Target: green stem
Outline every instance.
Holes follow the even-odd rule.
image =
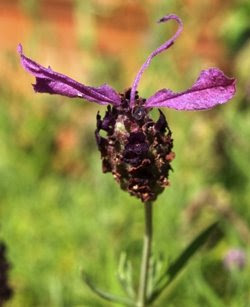
[[[137,307],[145,307],[147,303],[147,292],[148,280],[149,262],[151,253],[152,237],[153,232],[152,221],[152,203],[150,202],[146,202],[145,204],[144,202],[145,218],[145,229],[144,236],[143,249],[141,265],[140,280],[138,292],[137,305]]]

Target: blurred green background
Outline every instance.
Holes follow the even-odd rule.
[[[154,255],[165,255],[165,262],[173,259],[199,231],[215,220],[222,220],[221,234],[199,253],[172,287],[168,294],[161,297],[155,306],[250,306],[250,268],[249,264],[250,220],[250,41],[250,2],[246,0],[181,1],[145,0],[71,0],[0,0],[0,185],[0,236],[8,246],[8,256],[12,266],[9,278],[16,294],[6,306],[111,306],[91,294],[81,279],[81,270],[86,270],[101,287],[119,294],[121,290],[116,282],[116,269],[120,252],[125,250],[132,261],[136,283],[141,252],[143,227],[143,208],[141,202],[121,191],[110,174],[101,174],[101,163],[94,139],[95,117],[98,110],[103,114],[106,108],[80,100],[71,100],[64,97],[34,94],[30,85],[34,80],[20,65],[16,49],[18,43],[22,42],[26,55],[88,85],[97,86],[105,82],[120,91],[128,88],[147,55],[176,30],[175,22],[159,26],[154,22],[167,13],[177,13],[184,21],[184,32],[173,47],[155,59],[144,75],[139,87],[140,96],[147,97],[164,86],[176,90],[183,90],[192,84],[201,70],[213,66],[221,68],[226,74],[237,78],[237,95],[231,102],[207,112],[182,112],[164,110],[173,133],[176,158],[173,162],[174,172],[170,174],[171,186],[160,195],[154,207]],[[239,248],[245,252],[247,260],[243,269],[227,271],[223,265],[223,258],[231,248]]]

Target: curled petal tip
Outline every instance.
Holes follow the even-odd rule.
[[[156,22],[158,23],[164,22],[164,17],[163,17]]]
[[[19,43],[17,49],[18,52],[21,56],[23,53],[23,48],[21,44],[22,43]]]
[[[169,14],[167,15],[166,15],[161,18],[157,21],[158,23],[165,22],[169,20],[173,19],[177,21],[181,24],[182,24],[182,21],[181,20],[177,15],[173,14]]]

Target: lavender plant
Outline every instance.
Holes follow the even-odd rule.
[[[33,86],[35,92],[63,95],[72,98],[80,98],[103,105],[107,105],[106,113],[103,118],[97,113],[97,127],[95,133],[97,144],[101,155],[103,172],[110,172],[123,190],[140,199],[144,206],[145,212],[145,229],[140,278],[137,293],[134,291],[130,266],[125,256],[121,258],[118,274],[121,284],[127,293],[127,297],[119,297],[105,292],[95,287],[88,276],[84,273],[84,279],[88,286],[97,294],[107,300],[130,306],[144,307],[152,304],[177,275],[187,262],[204,243],[217,224],[215,222],[194,239],[191,243],[180,255],[177,259],[168,265],[166,269],[159,275],[156,270],[152,269],[153,258],[151,256],[152,237],[153,229],[152,220],[153,202],[169,183],[168,176],[171,169],[171,162],[174,158],[172,133],[163,112],[159,109],[159,118],[155,122],[150,116],[150,111],[154,108],[165,107],[177,110],[191,111],[211,109],[219,104],[227,103],[235,94],[235,79],[226,77],[223,72],[216,68],[210,68],[202,71],[194,84],[184,92],[177,93],[165,88],[158,91],[150,97],[146,99],[140,97],[137,90],[142,75],[154,57],[172,46],[183,29],[182,21],[178,16],[171,14],[163,17],[158,21],[161,23],[173,20],[177,22],[178,28],[174,35],[149,55],[147,59],[138,72],[130,88],[120,94],[107,84],[97,87],[86,86],[62,74],[53,71],[50,67],[45,68],[24,55],[21,44],[18,49],[23,67],[36,78],[36,82]]]

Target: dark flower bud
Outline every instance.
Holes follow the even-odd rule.
[[[8,282],[8,273],[10,266],[6,258],[5,252],[6,254],[6,248],[4,243],[0,242],[0,306],[3,306],[4,302],[8,300],[12,297],[13,293],[13,291],[9,285]]]
[[[136,96],[135,106],[131,107],[129,103],[130,99],[130,90],[127,90],[121,97],[121,106],[108,106],[105,115],[102,120],[98,112],[97,117],[97,128],[95,133],[97,142],[101,155],[103,166],[103,172],[111,172],[122,189],[139,198],[144,202],[155,200],[157,197],[169,183],[168,178],[169,171],[171,168],[170,163],[174,157],[172,150],[173,144],[172,133],[168,126],[164,113],[160,112],[159,118],[155,123],[149,115],[150,109],[143,106],[144,100]],[[100,131],[107,132],[105,137],[101,136]]]

